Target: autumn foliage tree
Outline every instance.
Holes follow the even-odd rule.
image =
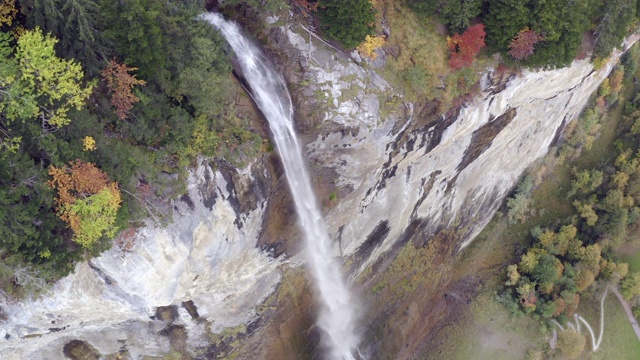
[[[106,82],[111,96],[111,103],[115,108],[116,114],[120,120],[126,119],[128,113],[132,108],[135,103],[140,100],[132,91],[134,85],[146,85],[145,80],[136,79],[135,75],[128,74],[138,69],[134,67],[130,68],[124,64],[118,63],[112,59],[108,64],[106,68],[102,71],[102,75]]]
[[[67,114],[73,109],[78,110],[82,108],[92,91],[93,83],[83,84],[82,80],[84,76],[81,65],[72,60],[67,60],[57,57],[54,48],[58,40],[36,28],[25,32],[17,41],[17,46],[13,50],[10,45],[10,39],[6,33],[0,33],[0,107],[0,122],[5,126],[9,127],[17,122],[24,122],[28,120],[38,119],[44,129],[51,130],[67,125],[72,121]]]
[[[527,27],[518,32],[518,33],[512,40],[509,45],[509,50],[508,54],[517,60],[521,60],[525,59],[533,54],[535,44],[543,40],[543,37],[538,34],[534,31]]]
[[[449,62],[450,68],[456,70],[465,67],[469,67],[478,53],[485,45],[485,32],[483,24],[477,24],[468,28],[462,35],[456,34],[447,39],[448,47],[451,52]]]
[[[111,236],[115,235],[115,223],[116,215],[121,203],[120,194],[117,183],[110,181],[107,175],[93,164],[81,160],[71,161],[71,167],[66,167],[57,168],[51,164],[49,172],[53,179],[47,182],[50,187],[57,189],[57,196],[55,200],[58,215],[74,232],[73,240],[86,248],[90,248],[104,235]]]

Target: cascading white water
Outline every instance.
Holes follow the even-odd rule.
[[[354,358],[351,354],[358,344],[358,337],[355,332],[354,306],[338,265],[333,259],[330,249],[330,240],[315,198],[293,126],[293,110],[291,100],[282,77],[274,71],[260,50],[244,37],[236,24],[225,20],[218,14],[207,14],[202,17],[218,28],[229,43],[236,54],[243,74],[250,87],[255,100],[268,121],[281,157],[307,245],[309,267],[314,279],[323,304],[318,323],[323,330],[328,334],[331,350],[335,358]]]

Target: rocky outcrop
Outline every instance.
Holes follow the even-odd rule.
[[[255,306],[271,295],[281,278],[280,261],[256,246],[260,232],[271,185],[270,173],[259,162],[240,171],[226,164],[202,161],[189,179],[187,196],[174,202],[173,222],[166,227],[150,225],[139,230],[133,240],[134,246],[127,250],[115,248],[86,263],[79,263],[73,274],[58,282],[49,293],[36,300],[1,304],[8,318],[0,324],[0,351],[3,359],[62,359],[70,341],[87,342],[101,354],[115,354],[125,348],[132,359],[168,353],[177,335],[188,332],[188,345],[192,348],[206,348],[210,342],[210,335],[254,321],[257,316]]]

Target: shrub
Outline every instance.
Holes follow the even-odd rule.
[[[566,357],[570,359],[577,359],[584,350],[586,343],[585,337],[581,334],[571,330],[566,330],[558,333],[558,337],[557,348],[561,350]]]

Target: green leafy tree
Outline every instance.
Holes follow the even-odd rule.
[[[621,282],[620,286],[620,290],[622,294],[626,300],[630,300],[635,297],[640,295],[640,272],[633,272],[625,277]]]
[[[598,220],[598,216],[594,209],[592,205],[588,203],[584,203],[578,200],[574,200],[573,204],[580,215],[586,222],[590,226],[594,226]]]
[[[507,274],[509,281],[508,279],[507,285],[513,286],[517,285],[520,278],[520,274],[518,272],[517,266],[516,264],[512,264],[507,267]]]
[[[375,18],[375,12],[369,0],[322,0],[318,8],[321,22],[325,29],[325,33],[330,37],[341,42],[347,48],[354,48],[364,41],[367,35],[373,35]]]
[[[530,197],[523,194],[516,194],[515,196],[510,198],[507,200],[508,214],[509,223],[512,224],[519,222],[521,223],[525,221],[530,211],[530,207],[532,202]]]
[[[92,247],[102,236],[113,237],[117,228],[114,226],[118,210],[120,206],[120,196],[116,187],[106,187],[97,193],[78,200],[63,211],[67,212],[72,216],[78,217],[71,224],[74,234],[74,240],[86,248]]]
[[[561,264],[559,260],[554,256],[550,254],[543,254],[539,259],[538,263],[531,273],[533,279],[540,283],[548,283],[553,284],[561,277],[562,273]]]

